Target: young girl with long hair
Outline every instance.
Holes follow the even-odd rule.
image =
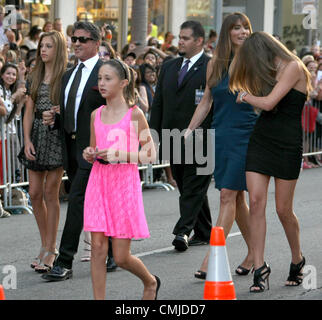
[[[37,50],[36,64],[30,77],[28,97],[26,104],[26,108],[23,123],[25,145],[19,156],[20,161],[28,168],[29,176],[29,192],[36,221],[39,229],[41,241],[41,248],[38,257],[32,262],[31,267],[40,273],[48,272],[52,267],[57,254],[56,245],[56,239],[60,213],[59,194],[59,190],[63,173],[62,162],[63,164],[61,139],[58,130],[50,130],[47,126],[43,124],[42,115],[44,111],[52,110],[52,112],[59,112],[59,101],[62,77],[67,65],[67,53],[66,42],[62,34],[56,31],[46,33],[42,33]]]
[[[231,61],[242,45],[252,32],[251,25],[248,17],[241,13],[235,13],[226,17],[223,23],[217,46],[212,59],[208,64],[207,77],[207,85],[203,99],[197,108],[186,133],[186,137],[201,124],[211,109],[212,103],[214,103],[213,120],[212,127],[215,131],[215,166],[214,175],[216,188],[220,190],[220,211],[216,225],[224,228],[225,235],[227,238],[235,219],[247,245],[249,241],[248,223],[249,213],[245,195],[246,187],[245,164],[248,141],[257,117],[250,105],[245,105],[241,108],[236,102],[236,96],[229,91],[228,84],[229,80],[228,72]],[[253,260],[249,252],[246,259],[236,270],[237,275],[247,275],[252,267]],[[194,276],[205,280],[208,262],[209,252],[208,252],[199,271]]]
[[[264,32],[256,32],[249,37],[236,55],[231,67],[230,80],[230,87],[232,91],[240,91],[236,103],[248,103],[262,111],[249,141],[246,162],[246,174],[249,193],[250,217],[249,221],[250,235],[250,248],[254,261],[254,282],[249,291],[257,293],[265,290],[265,284],[271,272],[270,266],[264,260],[264,254],[266,230],[266,222],[265,213],[268,189],[270,178],[274,176],[275,184],[275,196],[276,210],[285,232],[291,250],[292,258],[289,275],[286,286],[299,286],[303,280],[303,268],[305,264],[305,259],[301,252],[298,220],[293,210],[294,192],[301,168],[302,156],[302,137],[301,118],[303,107],[312,88],[311,83],[311,75],[301,60],[272,36]]]
[[[106,100],[106,105],[99,108],[92,113],[90,146],[84,150],[83,155],[84,159],[93,164],[86,191],[84,207],[84,231],[91,231],[91,272],[94,295],[94,299],[104,299],[106,286],[106,268],[105,263],[108,250],[108,237],[112,237],[113,256],[117,265],[129,271],[141,279],[144,285],[143,299],[150,300],[156,299],[160,284],[159,278],[151,274],[140,260],[130,254],[131,239],[148,238],[149,232],[144,212],[141,186],[137,163],[153,163],[156,158],[156,152],[145,116],[141,110],[135,105],[135,91],[134,72],[126,64],[119,60],[110,60],[99,69],[98,84],[100,93]],[[138,152],[140,143],[142,149]]]

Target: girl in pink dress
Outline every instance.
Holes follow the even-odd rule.
[[[112,246],[114,258],[117,265],[129,271],[139,277],[142,281],[144,286],[143,299],[148,300],[156,299],[160,284],[160,279],[150,273],[140,259],[132,256],[130,251],[131,239],[146,238],[150,236],[144,212],[140,178],[137,163],[153,163],[156,158],[156,152],[147,122],[143,113],[138,107],[134,106],[135,96],[135,84],[133,80],[133,70],[129,69],[123,62],[114,59],[105,63],[99,70],[98,81],[99,91],[106,100],[106,105],[99,108],[91,114],[91,133],[90,146],[84,150],[83,155],[84,159],[93,164],[86,191],[84,207],[84,230],[91,232],[92,241],[91,246],[91,270],[93,289],[95,299],[105,299],[106,283],[106,258],[108,250],[108,237],[112,237]],[[141,145],[141,150],[139,153],[139,145]]]

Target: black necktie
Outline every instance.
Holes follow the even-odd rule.
[[[77,93],[80,82],[81,81],[82,71],[85,65],[82,62],[79,66],[69,91],[64,117],[64,127],[67,133],[72,133],[75,129],[75,106]]]
[[[189,67],[190,60],[187,60],[186,59],[185,64],[180,71],[178,79],[178,86],[180,86],[181,85],[184,78],[188,71],[188,67]]]

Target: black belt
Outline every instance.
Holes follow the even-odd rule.
[[[109,163],[111,162],[104,161],[104,160],[100,158],[96,158],[96,162],[97,161],[102,164],[105,165],[111,164]]]

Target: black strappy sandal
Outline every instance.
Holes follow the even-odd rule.
[[[303,275],[302,270],[306,262],[304,255],[302,260],[299,264],[295,264],[291,263],[290,268],[289,276],[287,280],[288,282],[292,282],[296,284],[285,284],[285,286],[288,286],[293,287],[301,285],[303,281]]]
[[[254,272],[254,268],[252,265],[251,269],[247,269],[243,267],[240,264],[240,267],[239,265],[235,271],[236,274],[240,276],[247,276],[249,273],[250,272],[254,273],[252,272]]]
[[[269,278],[271,271],[271,269],[269,265],[265,262],[264,261],[264,265],[258,269],[254,271],[254,283],[250,288],[250,292],[253,293],[259,293],[265,291],[266,287],[265,288],[265,283],[267,280],[267,290],[269,290]],[[255,289],[255,288],[259,288],[260,289]]]
[[[199,270],[196,272],[195,271],[194,277],[200,279],[205,280],[207,275],[207,272],[206,272]]]

